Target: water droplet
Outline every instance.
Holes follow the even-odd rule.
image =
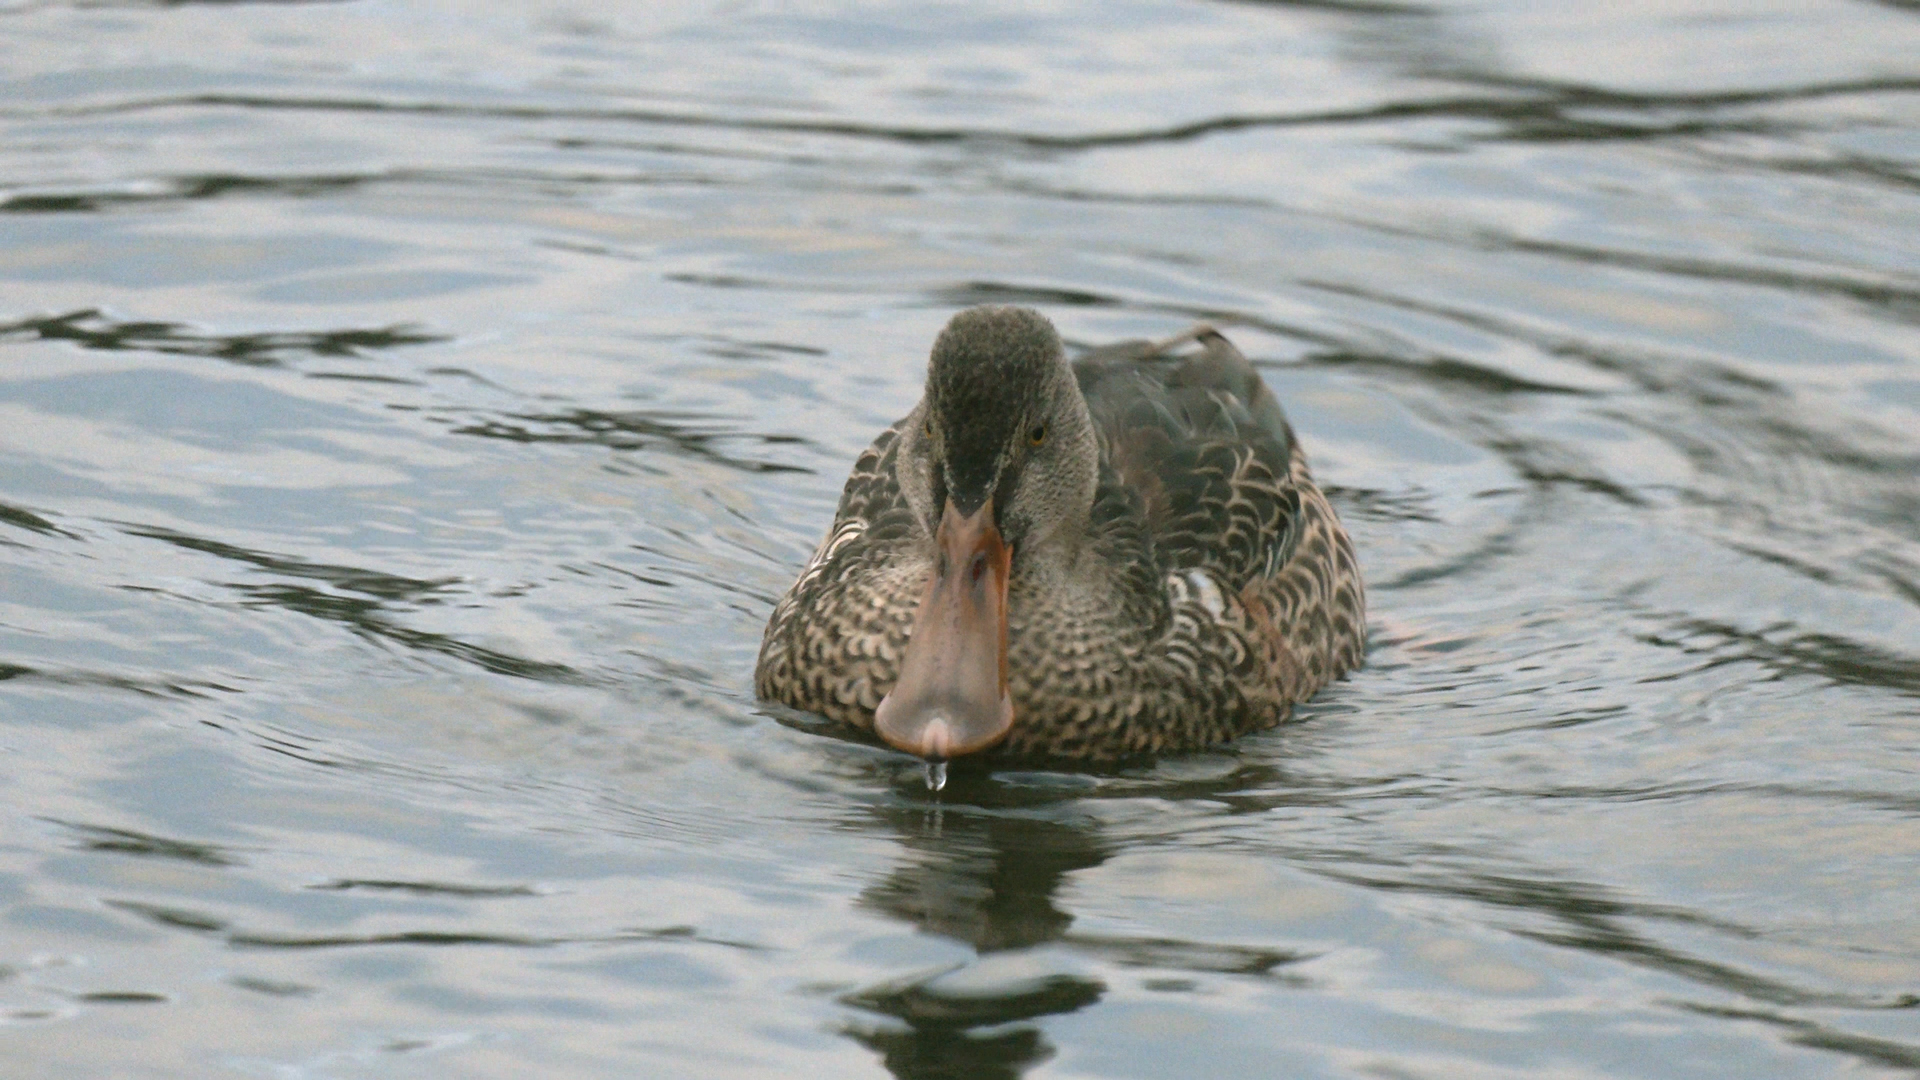
[[[925,781],[929,789],[935,792],[943,790],[947,782],[948,770],[947,761],[928,761],[925,765]]]

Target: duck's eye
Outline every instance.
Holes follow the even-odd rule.
[[[1044,443],[1047,435],[1047,426],[1043,423],[1034,425],[1026,435],[1031,446],[1038,447]]]

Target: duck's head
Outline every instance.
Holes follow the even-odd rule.
[[[899,681],[875,711],[875,731],[892,746],[938,761],[988,748],[1005,737],[1016,720],[1008,688],[1008,588],[1015,573],[1042,573],[1050,559],[1073,552],[1085,531],[1098,479],[1098,444],[1087,408],[1053,325],[1036,311],[1014,307],[978,307],[956,314],[933,344],[924,399],[907,421],[897,470],[904,494],[932,541],[934,562],[905,652]]]

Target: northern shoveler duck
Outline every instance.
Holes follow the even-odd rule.
[[[1203,325],[1162,343],[1129,342],[1093,350],[1071,365],[1054,326],[1035,310],[980,306],[954,316],[933,345],[924,398],[857,458],[828,533],[770,617],[755,672],[760,696],[873,731],[893,746],[936,762],[992,748],[1018,756],[1103,761],[1145,753],[1196,749],[1281,722],[1293,706],[1362,662],[1365,648],[1364,591],[1350,538],[1312,476],[1280,406],[1247,359],[1217,331]]]

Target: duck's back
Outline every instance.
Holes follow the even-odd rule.
[[[1202,327],[1164,344],[1130,342],[1094,350],[1076,362],[1075,371],[1101,439],[1103,460],[1117,484],[1135,493],[1157,561],[1178,590],[1183,583],[1202,595],[1211,587],[1257,609],[1299,667],[1298,682],[1284,696],[1299,701],[1360,663],[1364,652],[1364,592],[1349,536],[1315,483],[1280,405],[1248,360],[1218,332]],[[1177,347],[1189,341],[1198,349],[1179,355]]]

